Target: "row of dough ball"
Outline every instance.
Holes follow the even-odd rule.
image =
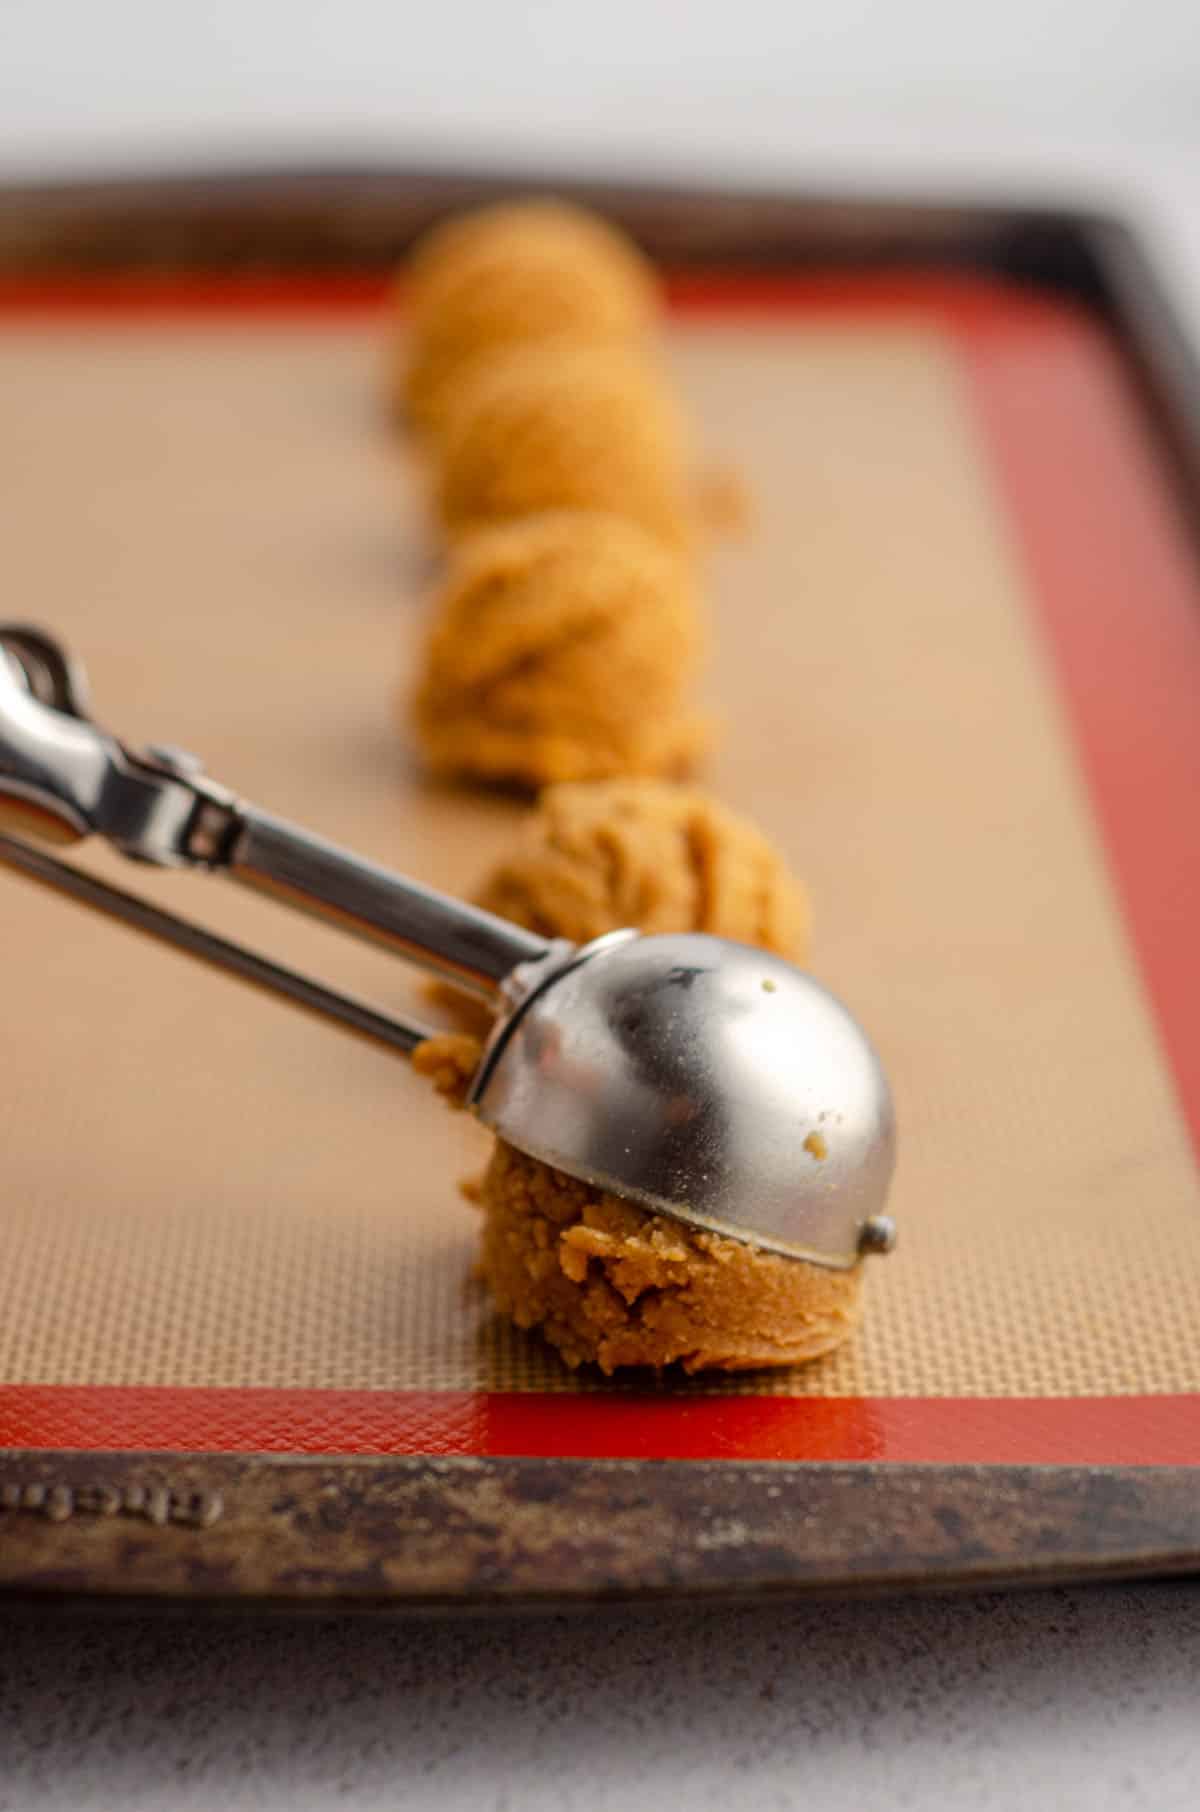
[[[649,777],[683,773],[704,746],[708,729],[687,702],[704,639],[689,555],[697,534],[683,418],[646,353],[659,302],[650,269],[625,239],[587,214],[545,203],[487,210],[443,226],[419,248],[407,277],[412,349],[397,373],[396,397],[432,463],[434,509],[450,551],[412,710],[429,767],[450,777],[548,788],[508,854],[480,884],[477,903],[544,935],[584,943],[615,928],[706,931],[805,960],[809,916],[805,894],[761,832],[702,793]],[[499,1141],[472,1194],[484,1212],[480,1267],[500,1311],[550,1340],[568,1364],[734,1370],[807,1361],[841,1343],[857,1319],[860,1273],[827,1270],[688,1228],[577,1181]],[[487,1021],[448,991],[466,1031],[429,1040],[413,1061],[448,1097],[461,1099],[478,1062]]]
[[[439,227],[418,247],[407,275],[408,337],[393,374],[393,394],[425,448],[435,514],[450,554],[412,707],[416,735],[430,768],[445,777],[535,787],[561,780],[683,772],[704,744],[704,727],[686,702],[703,646],[691,551],[696,531],[688,439],[682,411],[651,357],[650,332],[660,308],[653,272],[631,243],[594,216],[562,204],[526,201],[482,210]]]
[[[862,1266],[843,1272],[756,1250],[741,1242],[694,1230],[559,1172],[497,1140],[483,1176],[468,1191],[484,1213],[480,1266],[498,1308],[523,1328],[539,1330],[571,1367],[593,1362],[608,1374],[619,1367],[680,1365],[686,1371],[734,1371],[807,1362],[838,1347],[857,1324]],[[647,780],[557,786],[546,791],[509,852],[484,879],[476,894],[478,903],[544,935],[581,942],[633,923],[648,931],[695,930],[753,943],[803,964],[808,952],[809,911],[806,893],[758,828],[697,790]],[[472,1031],[435,1038],[419,1049],[413,1061],[451,1099],[461,1098],[478,1064],[483,1024]]]

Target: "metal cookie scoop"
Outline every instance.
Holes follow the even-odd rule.
[[[894,1161],[894,1122],[889,1088],[875,1052],[851,1014],[818,983],[776,956],[707,935],[615,932],[583,947],[546,939],[394,874],[249,805],[206,777],[197,759],[159,746],[135,753],[90,721],[82,671],[52,638],[37,630],[0,624],[0,817],[45,840],[68,842],[99,834],[135,861],[218,872],[376,943],[492,1001],[498,1016],[469,1096],[475,1116],[514,1146],[569,1173],[685,1223],[837,1269],[894,1244],[894,1226],[883,1210]],[[0,862],[196,956],[407,1054],[429,1035],[91,877],[20,839],[0,832]]]

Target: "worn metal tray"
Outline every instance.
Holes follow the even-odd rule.
[[[46,1600],[412,1607],[858,1590],[1190,1570],[1200,1565],[1200,938],[1200,397],[1194,364],[1136,238],[1122,223],[1061,212],[569,186],[625,223],[664,265],[671,302],[666,349],[712,461],[737,467],[756,500],[753,535],[710,558],[716,649],[709,691],[727,729],[707,780],[764,823],[811,885],[819,917],[814,965],[868,1020],[896,1080],[904,1141],[896,1204],[903,1249],[873,1276],[867,1323],[852,1348],[809,1370],[716,1383],[570,1378],[538,1343],[497,1324],[470,1278],[473,1226],[452,1181],[479,1160],[479,1134],[438,1111],[398,1065],[0,877],[7,1065],[0,1115],[0,1593]],[[392,707],[420,639],[428,549],[418,472],[378,406],[386,275],[416,230],[445,209],[525,186],[520,180],[371,171],[43,187],[0,193],[0,322],[8,594],[87,654],[101,711],[124,732],[191,744],[217,776],[343,842],[451,888],[468,888],[510,835],[520,805],[429,788],[407,755]],[[410,983],[384,961],[197,881],[150,876],[146,895],[394,1003]]]

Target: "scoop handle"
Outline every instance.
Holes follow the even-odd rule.
[[[0,623],[0,803],[42,841],[76,841],[93,834],[104,838],[129,857],[156,865],[215,871],[382,947],[489,999],[506,983],[521,988],[551,960],[561,960],[569,949],[366,860],[301,827],[261,810],[210,779],[197,758],[167,745],[134,751],[95,724],[86,713],[86,685],[78,666],[55,639],[42,631]]]
[[[355,934],[487,998],[520,967],[543,962],[556,948],[544,938],[351,853],[295,825],[239,801],[235,810],[237,823],[221,867],[234,881]]]
[[[279,996],[378,1045],[407,1056],[433,1033],[432,1029],[393,1017],[176,915],[157,908],[144,900],[0,831],[0,864],[39,884],[122,923],[194,959],[232,975],[258,989]]]

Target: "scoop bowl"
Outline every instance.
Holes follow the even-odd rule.
[[[619,932],[585,947],[500,1025],[475,1082],[471,1104],[478,1118],[517,1148],[573,1176],[685,1223],[822,1265],[848,1269],[864,1252],[889,1250],[896,1236],[884,1208],[896,1156],[892,1097],[878,1056],[850,1011],[814,979],[775,955],[700,933],[637,936]]]

